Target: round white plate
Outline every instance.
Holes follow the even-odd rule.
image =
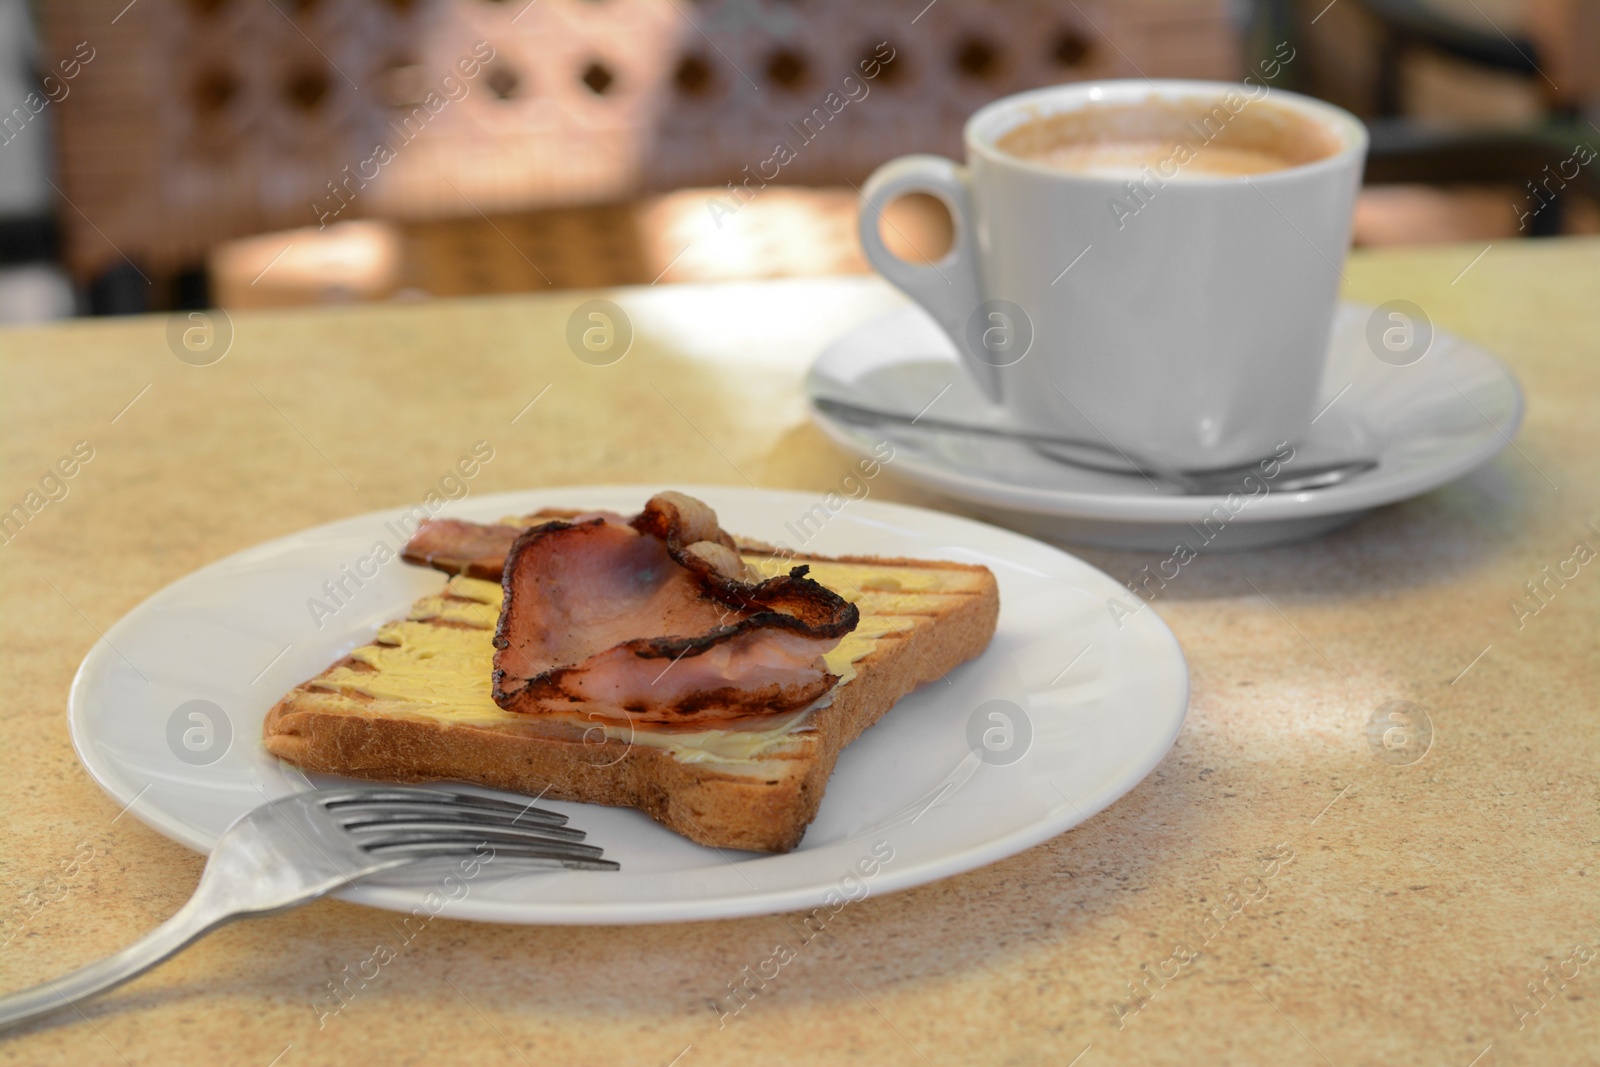
[[[1295,445],[1295,464],[1307,465],[1356,456],[1377,458],[1379,467],[1336,486],[1313,491],[1264,493],[1232,510],[1221,496],[1194,496],[1152,485],[1142,477],[1082,469],[1051,460],[1023,443],[902,426],[862,427],[811,410],[814,418],[831,439],[865,457],[886,439],[895,451],[886,469],[896,476],[939,493],[1005,525],[1042,537],[1118,547],[1167,551],[1183,540],[1193,548],[1246,548],[1318,535],[1354,520],[1368,510],[1434,489],[1486,463],[1509,443],[1520,423],[1524,398],[1511,370],[1483,348],[1440,331],[1417,361],[1401,366],[1378,359],[1366,339],[1373,308],[1346,303],[1339,308],[1314,423]],[[820,354],[807,379],[807,394],[879,409],[1005,427],[1007,414],[983,396],[961,368],[950,340],[922,310],[909,306],[867,323],[838,339]]]
[[[1159,762],[1177,735],[1187,706],[1188,672],[1176,640],[1152,610],[1115,620],[1107,600],[1140,606],[1120,584],[1074,557],[1014,533],[941,513],[856,499],[709,486],[686,489],[713,505],[726,529],[812,553],[918,557],[983,563],[997,574],[1002,606],[997,634],[983,656],[907,697],[842,754],[816,819],[796,852],[769,856],[699,847],[633,810],[550,802],[623,866],[621,872],[489,872],[445,894],[449,917],[520,923],[627,923],[702,919],[815,908],[925,883],[1022,851],[1081,822],[1127,792]],[[71,689],[68,717],[76,751],[95,780],[134,816],[173,839],[206,852],[232,820],[260,803],[306,787],[307,777],[266,753],[260,739],[263,716],[283,693],[373,637],[377,627],[444,582],[443,574],[392,561],[318,628],[307,603],[380,541],[397,550],[399,509],[336,522],[267,543],[209,565],[157,593],[120,620],[88,654]],[[557,505],[636,511],[659,486],[530,490],[461,501],[447,513],[480,521]],[[439,887],[435,873],[346,888],[343,898],[408,913]],[[989,701],[1010,701],[1009,723],[988,717]],[[198,706],[212,725],[188,717]]]

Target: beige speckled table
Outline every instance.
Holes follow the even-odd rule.
[[[1412,299],[1442,325],[1499,351],[1519,372],[1530,401],[1517,447],[1455,485],[1379,512],[1323,541],[1243,554],[1202,556],[1155,606],[1187,650],[1194,687],[1188,722],[1167,760],[1125,799],[1075,831],[986,869],[855,906],[724,1029],[706,1002],[787,932],[783,917],[630,928],[515,928],[437,920],[323,1029],[311,1005],[330,977],[392,937],[391,914],[333,901],[227,928],[118,992],[0,1040],[0,1062],[86,1064],[761,1064],[782,1062],[934,1064],[1425,1063],[1453,1067],[1600,1062],[1600,570],[1587,565],[1520,621],[1509,603],[1582,542],[1600,549],[1600,323],[1600,243],[1558,242],[1355,255],[1347,271],[1355,299]],[[72,672],[101,630],[159,587],[224,554],[309,525],[417,499],[474,440],[492,436],[497,452],[478,490],[610,481],[727,482],[826,490],[850,462],[807,424],[797,386],[807,360],[827,337],[893,300],[876,282],[849,280],[611,293],[630,310],[639,336],[625,361],[602,369],[575,360],[562,337],[579,294],[236,316],[233,351],[210,367],[173,358],[162,318],[91,322],[0,334],[0,508],[19,501],[80,440],[94,455],[0,550],[0,807],[5,819],[0,987],[19,988],[81,963],[148,930],[186,899],[203,859],[119,812],[76,763],[63,714]],[[1381,761],[1365,737],[1371,711],[1394,699],[1428,708],[1436,731],[1431,752],[1412,766]],[[1233,893],[1251,896],[1170,981],[1172,953]],[[1124,579],[1153,558],[1093,549],[1083,556]],[[1248,881],[1275,854],[1274,877]],[[882,496],[929,502],[884,485]]]

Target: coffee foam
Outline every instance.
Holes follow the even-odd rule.
[[[1027,120],[996,138],[995,147],[1008,154],[1064,172],[1109,177],[1136,177],[1148,166],[1164,179],[1209,178],[1265,173],[1311,163],[1335,154],[1343,147],[1338,134],[1323,123],[1267,101],[1252,101],[1238,93],[1218,97],[1152,98],[1126,103],[1096,103]]]

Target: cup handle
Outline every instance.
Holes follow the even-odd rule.
[[[877,168],[863,187],[858,223],[860,243],[869,262],[888,280],[922,306],[949,335],[972,378],[991,401],[1000,402],[998,367],[975,357],[966,338],[969,321],[982,300],[975,255],[970,200],[970,180],[967,168],[936,155],[907,155]],[[895,255],[883,243],[878,229],[884,207],[898,197],[913,193],[927,193],[942,200],[951,214],[954,224],[954,245],[944,258],[932,264],[914,264]]]

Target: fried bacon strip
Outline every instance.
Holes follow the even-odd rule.
[[[805,566],[765,581],[744,563],[709,507],[680,493],[661,493],[629,522],[604,515],[570,521],[548,521],[524,530],[511,546],[503,573],[504,601],[495,638],[494,699],[503,709],[527,713],[574,709],[642,723],[710,724],[798,709],[824,694],[837,680],[822,659],[858,622],[857,608],[806,576]]]
[[[491,525],[447,518],[422,520],[401,553],[401,558],[407,562],[453,574],[495,581],[501,580],[506,556],[519,534],[529,526],[560,519],[574,521],[603,516],[621,522],[627,521],[615,512],[544,509],[519,519],[508,519]]]
[[[506,524],[480,524],[460,520],[431,518],[423,521],[401,552],[401,558],[407,562],[480,579],[497,580],[501,578],[506,556],[523,527]]]

